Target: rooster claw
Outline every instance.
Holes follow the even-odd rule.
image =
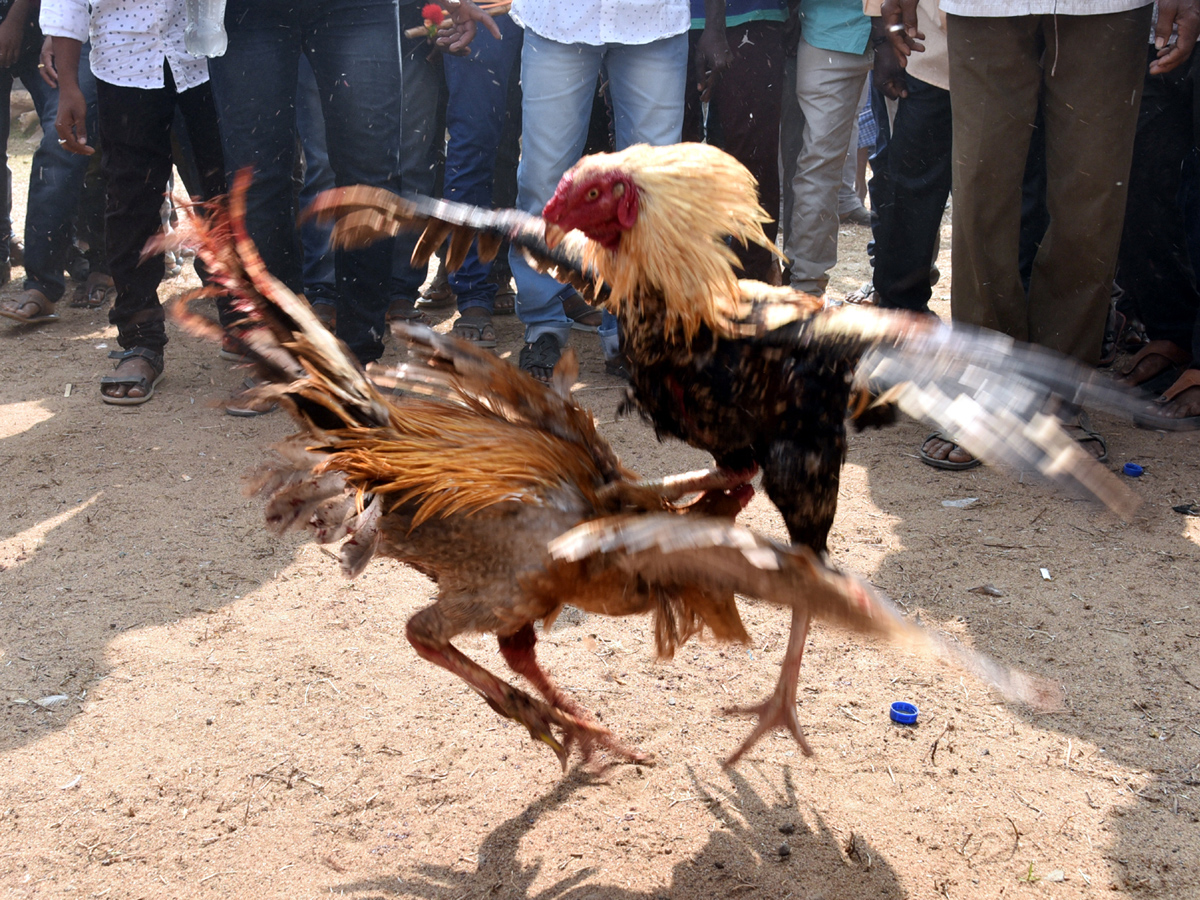
[[[797,742],[805,756],[812,756],[813,752],[806,740],[800,726],[796,712],[796,705],[793,699],[775,694],[761,704],[749,707],[730,707],[722,710],[723,715],[740,716],[758,716],[758,721],[751,733],[735,751],[722,764],[724,768],[730,768],[765,735],[777,728],[787,730]]]

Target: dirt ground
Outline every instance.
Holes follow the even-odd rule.
[[[1170,508],[1200,498],[1200,457],[1193,437],[1140,432],[1126,422],[1095,414],[1115,466],[1134,459],[1147,471],[1130,485],[1145,501],[1132,523],[1013,471],[935,472],[913,456],[926,429],[915,423],[853,436],[831,548],[836,561],[867,576],[914,616],[1006,662],[1062,683],[1068,711],[1039,717],[998,702],[982,685],[940,665],[818,627],[804,658],[801,717],[817,755],[805,759],[785,736],[768,737],[732,772],[720,767],[751,725],[721,709],[765,697],[777,674],[789,623],[783,611],[746,603],[752,647],[691,643],[670,663],[654,660],[648,623],[564,614],[540,643],[549,671],[621,736],[658,755],[657,766],[561,771],[552,753],[497,717],[457,679],[419,660],[402,636],[406,617],[431,600],[432,585],[416,573],[384,560],[348,584],[326,552],[297,538],[278,540],[264,532],[260,505],[241,496],[239,476],[291,429],[282,413],[255,420],[231,418],[212,406],[243,379],[206,344],[171,330],[166,377],[150,404],[126,408],[102,405],[97,385],[116,337],[104,313],[62,307],[59,323],[0,329],[8,376],[0,386],[0,705],[0,895],[5,897],[514,898],[966,898],[1091,896],[1103,891],[1157,898],[1200,897],[1200,663],[1196,658],[1200,522]],[[707,458],[679,444],[660,445],[640,420],[613,418],[622,385],[605,375],[593,336],[575,335],[583,366],[578,392],[629,465],[650,477],[700,466]],[[835,287],[845,292],[866,278],[866,229],[845,227]],[[476,635],[459,646],[495,672],[505,672],[493,639]],[[757,497],[742,521],[783,538],[777,513]],[[918,727],[891,725],[886,708],[900,698],[920,705]],[[29,147],[14,162],[19,234]],[[519,350],[517,323],[499,319],[502,356]],[[934,309],[948,315],[948,252]],[[164,298],[195,284],[191,269],[162,288]],[[977,497],[966,510],[942,502]]]

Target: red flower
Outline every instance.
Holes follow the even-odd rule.
[[[445,15],[444,11],[438,3],[428,3],[422,7],[421,13],[423,20],[435,26],[439,25],[443,22]]]

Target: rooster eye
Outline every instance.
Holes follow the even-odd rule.
[[[586,197],[589,200],[596,200],[599,196],[599,190],[594,187],[587,192]]]

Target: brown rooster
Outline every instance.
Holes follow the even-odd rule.
[[[306,305],[266,272],[242,225],[242,178],[227,210],[215,207],[195,238],[200,254],[240,315],[227,333],[178,302],[172,312],[183,325],[199,335],[235,338],[268,382],[258,392],[287,406],[301,428],[249,482],[249,491],[267,497],[267,522],[273,531],[308,528],[320,543],[340,542],[343,573],[356,576],[375,555],[395,558],[430,576],[438,585],[438,599],[409,619],[406,635],[420,656],[460,676],[498,712],[519,722],[554,749],[565,765],[573,743],[587,756],[598,746],[626,759],[643,760],[560,691],[536,661],[534,621],[549,624],[565,604],[605,615],[653,614],[658,652],[664,655],[705,627],[721,640],[747,640],[734,600],[734,591],[792,607],[863,633],[912,644],[953,660],[1017,699],[1044,706],[1052,690],[943,642],[904,620],[859,580],[826,568],[810,549],[781,547],[732,524],[753,490],[725,472],[704,471],[652,483],[639,481],[621,465],[589,415],[569,398],[570,357],[551,391],[486,352],[420,327],[398,329],[411,344],[413,360],[397,369],[374,371],[370,381]],[[545,703],[501,680],[453,647],[454,636],[469,631],[496,633],[505,661],[535,687]],[[698,491],[700,498],[685,508],[676,501]]]
[[[425,228],[413,259],[419,265],[450,235],[448,267],[457,265],[476,236],[484,258],[507,237],[539,266],[618,315],[632,383],[632,405],[651,420],[660,436],[673,436],[712,453],[719,467],[736,473],[762,467],[764,490],[782,512],[792,541],[822,555],[835,514],[839,477],[846,450],[845,416],[849,403],[856,424],[883,422],[894,406],[937,427],[982,460],[1036,470],[1060,484],[1081,488],[1126,515],[1137,502],[1115,477],[1078,447],[1047,411],[1056,402],[1083,403],[1112,410],[1136,411],[1141,401],[1061,356],[989,332],[945,325],[930,317],[861,307],[824,308],[817,298],[736,278],[729,239],[766,245],[754,179],[734,158],[708,145],[634,148],[585,158],[564,176],[541,218],[511,210],[491,211],[425,198],[399,198],[374,189],[342,188],[320,197],[311,212],[335,225],[335,242],[352,246],[406,229]],[[797,682],[808,625],[807,612],[798,605],[777,689],[764,704],[742,711],[759,715],[757,727],[729,761],[735,761],[772,727],[786,727],[808,752],[796,715]]]

